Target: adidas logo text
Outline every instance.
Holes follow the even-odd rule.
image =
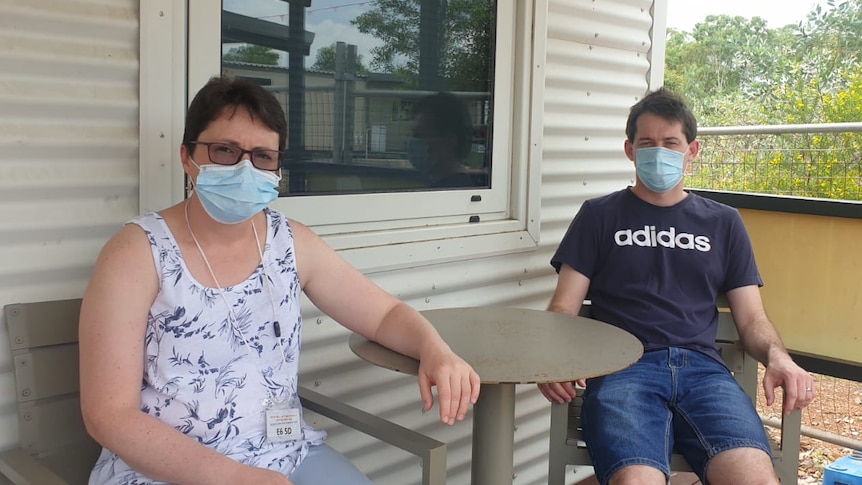
[[[686,249],[688,250],[695,249],[702,252],[707,252],[711,250],[711,246],[709,238],[703,235],[695,235],[683,232],[677,233],[674,227],[664,230],[656,231],[656,226],[645,226],[639,230],[626,229],[617,231],[614,235],[615,243],[620,246],[660,247]]]

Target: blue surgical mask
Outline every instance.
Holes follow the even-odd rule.
[[[662,147],[650,147],[636,150],[635,154],[637,175],[641,182],[650,190],[657,193],[664,193],[677,186],[683,177],[684,169],[684,153]]]
[[[429,156],[427,143],[423,139],[415,137],[408,137],[406,144],[406,155],[408,160],[416,170],[423,174],[427,174],[431,169],[433,165],[433,161]]]
[[[247,220],[278,198],[278,184],[281,176],[257,169],[247,159],[230,166],[211,164],[200,166],[190,158],[190,160],[199,170],[195,185],[195,191],[205,210],[214,220],[226,224],[235,224]]]

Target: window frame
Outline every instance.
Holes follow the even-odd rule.
[[[366,272],[379,271],[532,250],[537,249],[539,240],[540,170],[547,4],[546,0],[519,0],[515,2],[498,2],[494,105],[491,189],[472,189],[338,195],[306,195],[280,198],[272,207],[309,226],[354,265]],[[221,24],[221,4],[202,0],[188,0],[187,95],[188,102],[202,85],[221,70],[221,32],[211,26]]]

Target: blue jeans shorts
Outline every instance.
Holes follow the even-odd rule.
[[[582,412],[583,433],[599,482],[606,485],[615,472],[629,465],[646,465],[660,470],[670,478],[669,461],[672,452],[682,453],[704,484],[706,469],[711,459],[720,452],[741,447],[755,448],[771,454],[765,431],[752,402],[724,365],[705,354],[694,350],[673,347],[648,352],[635,364],[624,370],[587,381]]]

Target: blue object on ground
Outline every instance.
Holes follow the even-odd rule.
[[[843,457],[828,465],[824,468],[823,481],[823,485],[862,485],[862,451],[855,451],[849,456]]]

